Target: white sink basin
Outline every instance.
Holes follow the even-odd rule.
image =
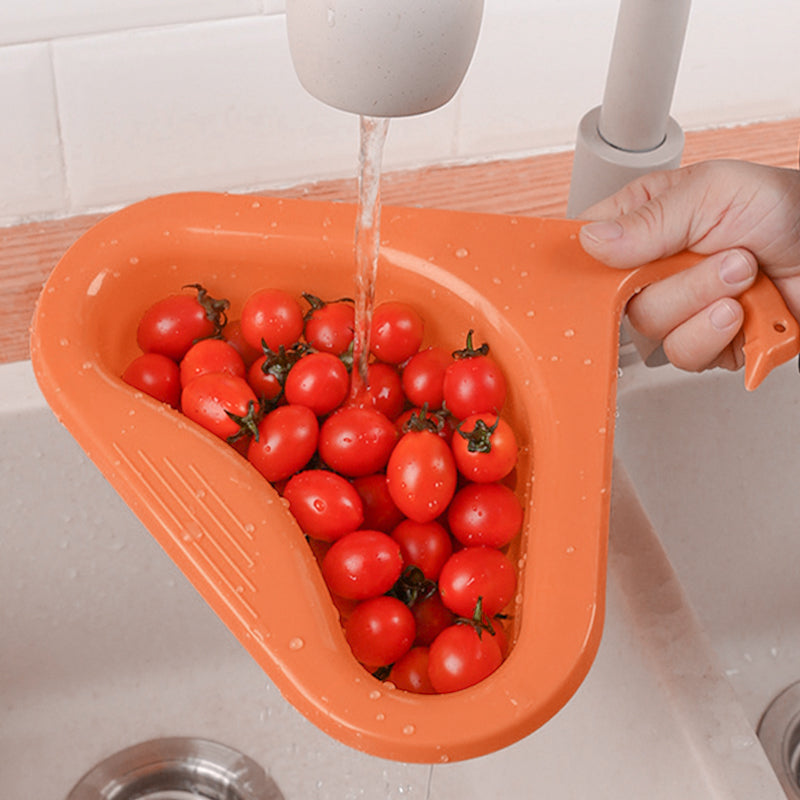
[[[772,373],[753,394],[742,390],[742,375],[715,371],[700,376],[683,374],[669,367],[652,371],[637,365],[623,372],[615,450],[635,479],[637,491],[695,610],[752,725],[756,725],[772,698],[800,677],[800,506],[797,495],[800,482],[800,376],[794,362]]]
[[[438,800],[507,797],[679,800],[703,797],[778,800],[784,797],[754,734],[752,725],[772,691],[798,677],[789,667],[793,619],[787,614],[797,589],[781,579],[760,583],[770,566],[787,571],[788,527],[775,524],[773,506],[780,506],[788,524],[792,509],[786,487],[774,489],[778,472],[796,462],[790,434],[779,426],[769,400],[769,383],[750,399],[728,384],[697,378],[658,390],[663,406],[675,414],[674,423],[654,431],[651,457],[634,415],[650,390],[633,386],[622,400],[622,452],[639,484],[724,666],[721,670],[620,464],[615,473],[605,633],[595,665],[571,703],[541,730],[503,751],[474,761],[434,766],[391,763],[352,750],[327,737],[294,711],[208,608],[51,414],[37,390],[28,362],[0,366],[0,439],[3,443],[0,539],[0,793],[5,800],[62,800],[85,772],[112,753],[149,738],[193,735],[219,741],[246,753],[270,773],[288,800],[369,798]],[[740,421],[763,403],[765,437],[732,432],[720,455],[684,460],[693,439],[681,445],[681,407],[699,404],[704,392],[724,406],[726,418]],[[725,484],[711,482],[708,471],[741,457],[725,500]],[[746,688],[746,679],[763,662],[771,667],[769,687]],[[749,492],[748,481],[761,488],[763,470],[770,472],[770,494]],[[709,412],[695,409],[697,429],[707,428]],[[751,533],[769,536],[767,545],[747,544]],[[744,454],[759,467],[752,474],[744,468]],[[723,600],[713,600],[720,584],[729,588]],[[718,518],[728,503],[738,507]]]

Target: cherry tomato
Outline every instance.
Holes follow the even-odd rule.
[[[197,284],[190,287],[196,290],[194,295],[184,294],[169,296],[157,302],[147,309],[140,320],[137,330],[137,341],[143,352],[158,352],[179,362],[196,340],[213,336],[220,332],[226,323],[225,310],[228,306],[228,300],[217,300],[209,296],[204,288]]]
[[[287,377],[289,372],[305,353],[305,345],[296,345],[287,349],[281,345],[276,353],[268,348],[262,348],[262,354],[251,364],[246,378],[256,394],[266,400],[276,400],[283,392]]]
[[[267,414],[260,422],[257,429],[258,435],[251,440],[247,453],[248,460],[269,482],[276,482],[289,477],[306,465],[313,455],[317,446],[319,430],[317,418],[311,410],[303,406],[295,405],[285,405],[277,408]]]
[[[262,351],[261,347],[254,347],[245,341],[241,331],[241,320],[235,320],[227,323],[223,332],[223,337],[241,356],[247,368],[257,359],[262,356]]]
[[[395,662],[391,669],[390,678],[393,684],[399,689],[406,691],[423,694],[432,694],[436,693],[428,674],[429,651],[428,647],[416,646],[411,648],[408,652]]]
[[[427,597],[418,600],[410,607],[416,623],[416,632],[415,645],[430,645],[443,630],[455,623],[456,617],[442,602],[440,595],[437,591]]]
[[[158,400],[178,409],[180,405],[181,387],[179,368],[175,361],[168,357],[159,353],[146,353],[134,359],[125,370],[122,375],[122,380],[126,383]]]
[[[316,350],[341,355],[347,351],[353,341],[355,325],[353,303],[348,298],[331,302],[325,302],[312,295],[304,293],[304,297],[312,307],[305,317],[305,338],[309,345]]]
[[[191,346],[180,363],[180,375],[181,385],[185,386],[193,379],[203,374],[210,373],[223,373],[242,378],[247,374],[243,359],[236,349],[227,342],[221,339],[202,339]]]
[[[389,492],[397,507],[409,518],[418,522],[429,522],[444,513],[455,491],[457,478],[456,468],[452,451],[446,442],[434,432],[426,430],[405,433],[391,453],[387,466],[387,477]]]
[[[378,360],[392,364],[399,364],[405,361],[418,351],[423,339],[424,325],[422,318],[410,305],[396,301],[390,301],[380,304],[374,309],[370,331],[370,351]]]
[[[496,482],[508,475],[516,464],[518,453],[518,446],[513,430],[505,420],[493,414],[478,414],[466,418],[458,426],[452,440],[453,455],[459,472],[470,481],[480,483]]]
[[[465,548],[454,553],[443,566],[439,578],[439,590],[443,603],[458,616],[471,619],[475,613],[479,597],[482,601],[482,611],[487,617],[491,617],[502,611],[513,597],[516,590],[516,575],[513,564],[500,550],[481,546]]]
[[[395,420],[403,410],[405,403],[400,374],[395,366],[379,362],[374,362],[368,365],[367,384],[368,388],[367,393],[373,407],[380,411],[391,420]]]
[[[348,371],[341,359],[330,353],[319,352],[305,355],[292,366],[287,375],[284,389],[287,402],[307,406],[318,416],[325,416],[341,405],[348,395],[350,379]]]
[[[289,501],[289,509],[302,529],[309,537],[331,542],[359,528],[364,521],[363,504],[357,491],[346,479],[334,473],[324,470],[306,470],[291,477],[283,491],[283,497]]]
[[[396,506],[389,493],[385,473],[375,473],[374,474],[353,478],[352,484],[360,496],[363,504],[364,514],[363,527],[389,533],[404,519],[403,515]]]
[[[506,396],[506,384],[504,376],[498,365],[488,355],[488,345],[484,344],[475,350],[472,345],[472,330],[468,334],[466,348],[453,353],[454,360],[446,369],[443,381],[443,394],[445,406],[458,419],[463,419],[477,413],[490,413],[499,414],[504,404]]]
[[[378,472],[384,469],[397,439],[398,433],[391,421],[376,409],[354,405],[348,405],[338,409],[322,423],[320,432],[319,451],[321,457],[326,464],[339,473],[349,477],[358,477]]]
[[[428,669],[429,677],[434,688],[439,693],[446,693],[460,690],[476,684],[494,672],[502,662],[502,655],[495,637],[485,630],[478,630],[470,624],[455,624],[444,630],[430,646]]]
[[[335,541],[323,558],[321,566],[323,576],[328,587],[332,593],[348,599],[363,600],[383,594],[393,586],[400,576],[403,565],[399,545],[386,534],[376,531],[358,530],[347,534]]]
[[[259,404],[256,398],[245,379],[221,373],[209,373],[195,378],[183,388],[181,398],[181,408],[185,415],[221,438],[226,439],[240,438],[243,434],[255,432],[258,419]]]
[[[443,403],[443,388],[445,371],[453,361],[451,354],[442,347],[429,347],[413,355],[403,369],[402,380],[402,386],[408,400],[416,406],[421,407],[425,405],[432,410],[441,408]]]
[[[399,543],[405,564],[418,567],[422,572],[425,578],[436,581],[444,564],[452,553],[453,548],[450,536],[443,526],[436,521],[418,522],[408,519],[401,522],[391,533],[392,538]]]
[[[508,544],[519,532],[523,522],[523,508],[512,490],[503,484],[497,483],[470,483],[458,490],[448,508],[448,525],[453,536],[463,545],[485,545],[491,547],[501,548]]]
[[[262,289],[250,295],[243,306],[241,316],[241,330],[245,341],[253,347],[261,348],[263,340],[271,350],[277,352],[281,346],[290,347],[301,337],[304,325],[302,310],[298,301],[289,293],[279,289]]]
[[[413,616],[407,606],[395,598],[387,596],[379,596],[368,599],[357,606],[344,624],[345,636],[356,659],[367,667],[374,668],[390,665],[406,654],[411,647],[415,632]]]

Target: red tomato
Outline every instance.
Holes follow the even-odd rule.
[[[356,530],[335,541],[322,560],[321,568],[324,579],[332,593],[348,599],[363,600],[383,594],[391,588],[401,575],[403,565],[399,545],[387,535],[381,532],[366,530]]]
[[[391,682],[399,689],[406,691],[424,694],[432,694],[436,692],[430,680],[428,673],[429,651],[428,647],[420,646],[414,646],[407,653],[395,662],[391,669],[390,678]]]
[[[305,355],[292,366],[287,375],[284,388],[287,402],[307,406],[318,416],[325,416],[341,405],[348,395],[350,379],[347,369],[340,358],[330,353],[319,352]]]
[[[447,367],[443,382],[443,394],[445,406],[458,419],[463,419],[474,414],[483,413],[499,414],[506,399],[506,382],[500,367],[487,355],[489,346],[485,344],[475,350],[472,345],[472,330],[467,336],[467,343],[464,349],[453,353],[455,360]]]
[[[241,328],[244,339],[253,347],[261,348],[263,340],[270,350],[277,352],[281,346],[290,347],[301,337],[304,325],[302,310],[297,300],[287,292],[277,289],[264,289],[255,292],[246,300],[241,313]]]
[[[304,293],[304,298],[310,303],[311,307],[305,318],[305,338],[309,345],[319,351],[327,352],[337,355],[341,355],[347,351],[353,341],[355,325],[353,301],[346,299],[329,302],[325,302],[312,295]]]
[[[276,482],[289,477],[306,465],[313,455],[317,447],[319,430],[317,418],[311,410],[303,406],[295,405],[285,405],[277,408],[267,414],[258,425],[258,435],[251,440],[247,453],[248,460],[269,482]]]
[[[431,683],[438,693],[444,693],[456,691],[472,686],[487,677],[499,667],[502,662],[502,655],[495,637],[485,630],[478,630],[469,624],[456,624],[444,630],[430,646],[428,670]]]
[[[191,346],[180,363],[180,375],[181,385],[185,386],[193,379],[203,374],[210,373],[223,373],[243,378],[247,375],[243,359],[234,347],[222,339],[202,339]]]
[[[175,361],[168,357],[159,353],[146,353],[134,359],[125,370],[122,375],[122,380],[137,389],[177,409],[180,405],[181,387],[179,368]]]
[[[508,475],[516,464],[518,453],[518,446],[513,430],[505,420],[493,414],[478,414],[466,418],[460,423],[452,440],[453,455],[459,472],[470,481],[481,483],[496,482]]]
[[[374,668],[390,665],[406,654],[412,645],[415,631],[413,616],[407,607],[397,599],[387,596],[379,596],[364,601],[357,606],[344,624],[345,636],[356,659],[367,667]]]
[[[259,408],[257,399],[247,383],[244,379],[220,373],[209,373],[195,378],[183,388],[181,398],[181,408],[185,415],[221,438],[231,441],[256,430]]]
[[[438,577],[444,564],[452,553],[452,542],[450,536],[443,526],[434,521],[424,522],[416,522],[410,518],[401,522],[391,533],[392,538],[399,543],[405,564],[418,567],[427,579],[435,581]]]
[[[418,600],[411,608],[416,624],[416,632],[415,645],[430,645],[441,632],[455,622],[456,616],[444,605],[438,591],[428,597]]]
[[[363,505],[357,490],[346,480],[337,474],[324,470],[307,470],[292,476],[283,491],[283,497],[289,501],[289,509],[302,529],[309,537],[331,542],[359,528],[364,520]]]
[[[373,407],[380,411],[391,420],[395,420],[403,410],[405,403],[400,374],[395,366],[379,362],[374,362],[368,365],[367,384],[368,388],[367,393]]]
[[[396,527],[404,518],[389,494],[385,473],[375,473],[373,474],[354,478],[352,484],[360,496],[363,504],[364,512],[363,527],[370,529],[377,530],[388,533]]]
[[[299,344],[286,349],[283,345],[279,347],[276,353],[268,348],[262,349],[262,353],[251,365],[248,371],[247,379],[256,394],[268,400],[275,400],[280,396],[284,389],[288,373],[302,357],[306,350],[305,345]]]
[[[390,301],[380,304],[374,309],[370,331],[370,351],[378,360],[392,364],[399,364],[405,361],[418,351],[423,338],[424,324],[418,313],[410,305],[397,301]]]
[[[247,377],[247,381],[257,396],[267,401],[272,401],[279,397],[283,391],[283,386],[279,379],[274,373],[269,370],[269,356],[261,356],[252,363],[248,370]]]
[[[402,386],[408,400],[416,406],[421,407],[427,404],[428,409],[435,410],[441,408],[443,403],[443,387],[445,371],[452,364],[452,355],[442,347],[429,347],[413,355],[403,369],[402,380]]]
[[[397,439],[398,433],[391,421],[384,415],[375,409],[349,405],[336,410],[321,426],[319,446],[319,453],[324,463],[341,474],[351,477],[357,477],[379,472],[385,467]]]
[[[455,491],[457,478],[455,463],[451,449],[445,441],[431,430],[409,431],[399,441],[390,455],[387,467],[387,478],[390,495],[399,509],[409,518],[418,522],[429,522],[444,513]]]
[[[482,611],[489,618],[500,612],[512,599],[516,590],[516,574],[512,563],[500,550],[481,546],[465,548],[454,553],[443,566],[439,578],[439,589],[443,603],[459,617],[472,618],[475,613],[478,600],[482,598]]]
[[[241,324],[240,320],[235,320],[227,323],[223,332],[223,337],[241,356],[247,368],[257,359],[262,356],[262,351],[261,347],[254,347],[245,341],[241,331]]]
[[[498,483],[470,483],[461,488],[455,495],[448,508],[448,525],[453,536],[463,545],[485,545],[490,547],[501,548],[508,544],[519,532],[523,522],[523,509],[514,492],[505,485]]]
[[[190,286],[197,291],[195,295],[186,294],[169,296],[157,302],[147,309],[141,319],[137,329],[137,341],[143,352],[158,352],[179,362],[196,340],[213,336],[221,331],[226,322],[225,310],[228,306],[228,301],[211,298],[203,287],[197,284]]]

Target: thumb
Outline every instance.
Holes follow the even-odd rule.
[[[675,181],[665,189],[661,183],[660,192],[653,194],[647,190],[648,175],[626,187],[619,194],[597,206],[594,210],[617,208],[621,213],[613,217],[589,222],[579,231],[579,239],[586,252],[610,266],[621,268],[637,267],[648,262],[676,253],[689,247],[695,227],[695,216],[702,200],[702,191],[699,197],[694,196],[698,188],[689,180],[682,180],[681,170],[673,173]],[[648,198],[633,207],[623,201],[635,196]]]

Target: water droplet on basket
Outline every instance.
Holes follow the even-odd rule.
[[[463,248],[458,248],[455,252],[455,256],[458,258],[464,258],[468,256],[469,255],[469,251],[465,248],[461,247]]]
[[[405,735],[413,735],[416,731],[416,727],[412,724],[408,724],[403,727],[402,732]]]
[[[69,341],[66,337],[62,337],[59,341],[60,346],[65,347],[69,345]]]
[[[564,331],[564,335],[566,338],[570,338],[574,337],[575,333],[574,329],[569,328]]]
[[[375,700],[379,699],[382,695],[382,693],[378,690],[372,690],[369,694],[369,699],[374,700]]]
[[[376,716],[376,720],[378,721],[382,721],[385,720],[385,714],[381,712],[379,712]]]
[[[255,209],[260,208],[261,205],[259,201],[257,200],[256,200],[252,202],[251,207]]]
[[[305,643],[303,639],[299,637],[294,637],[289,641],[288,645],[290,650],[294,650],[295,651],[299,650],[303,648]]]
[[[130,264],[135,265],[139,263],[139,258],[134,256],[130,257],[129,262]]]

